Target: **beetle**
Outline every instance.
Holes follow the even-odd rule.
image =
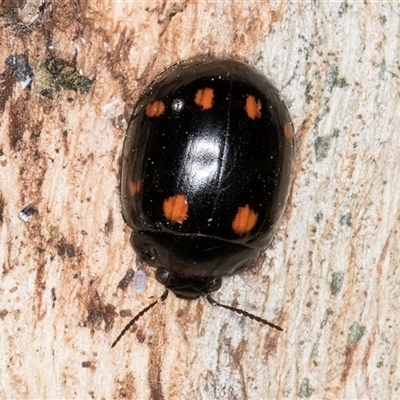
[[[155,279],[180,298],[191,300],[205,295],[212,304],[221,305],[209,297],[209,293],[220,289],[223,276],[231,276],[251,267],[272,241],[287,200],[294,155],[294,143],[293,126],[286,106],[273,84],[262,74],[250,66],[236,60],[201,57],[180,62],[158,75],[141,96],[134,109],[125,138],[122,160],[121,193],[122,212],[125,221],[132,229],[131,244],[136,253],[145,263],[156,268]]]

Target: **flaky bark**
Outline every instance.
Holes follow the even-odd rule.
[[[308,397],[317,399],[394,398],[398,396],[399,368],[399,203],[400,147],[399,122],[400,21],[397,3],[355,2],[288,3],[218,2],[28,1],[18,9],[12,0],[2,2],[0,61],[23,53],[33,70],[32,84],[27,86],[13,57],[3,64],[0,92],[0,263],[2,269],[0,311],[1,347],[0,398],[43,398],[222,399],[255,399]],[[187,302],[170,295],[165,302],[148,312],[112,351],[109,347],[129,318],[120,318],[120,311],[129,309],[134,314],[163,293],[163,287],[155,281],[152,270],[136,260],[129,243],[130,230],[121,218],[119,195],[119,171],[123,139],[135,100],[157,73],[176,61],[204,53],[241,59],[263,71],[282,92],[293,118],[297,141],[295,171],[289,202],[278,235],[255,270],[225,280],[216,300],[238,306],[281,325],[285,332],[278,332],[202,301]],[[95,84],[71,90],[58,79],[49,77],[45,60],[62,59]],[[146,272],[147,288],[141,293],[129,284],[125,291],[117,286],[129,268]],[[33,210],[25,222],[19,218],[20,211],[29,204]]]

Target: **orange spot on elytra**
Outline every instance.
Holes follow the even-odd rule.
[[[157,117],[161,115],[165,110],[165,106],[163,102],[158,100],[156,100],[146,106],[145,111],[146,116],[151,117]]]
[[[198,106],[202,108],[203,111],[209,109],[213,107],[214,92],[215,91],[211,88],[205,87],[207,88],[200,89],[196,92],[194,101]]]
[[[243,207],[239,207],[236,215],[232,223],[232,228],[235,233],[239,235],[242,235],[249,232],[253,229],[257,222],[259,214],[250,208],[248,204]]]
[[[261,111],[262,105],[260,100],[256,100],[255,96],[249,95],[248,95],[246,99],[246,103],[244,108],[249,118],[254,119],[257,117],[260,118],[262,115]]]
[[[141,183],[139,179],[138,181],[132,182],[134,181],[129,181],[129,192],[131,196],[133,196],[140,192],[141,187]]]
[[[286,122],[288,123],[285,123],[283,128],[284,134],[284,135],[287,139],[292,140],[293,138],[293,131],[292,124],[290,122]]]
[[[188,216],[188,208],[189,208],[186,196],[182,194],[177,194],[166,199],[163,203],[163,212],[166,219],[173,224],[178,223],[182,224]]]

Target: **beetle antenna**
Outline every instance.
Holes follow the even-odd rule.
[[[279,326],[272,323],[262,318],[248,312],[244,310],[233,307],[228,305],[222,304],[210,297],[212,296],[207,295],[206,297],[209,303],[214,306],[218,306],[235,312],[265,325],[267,325],[279,331],[283,331],[283,329]]]
[[[147,306],[136,315],[123,329],[111,346],[113,349],[116,345],[125,334],[134,324],[136,322],[149,310],[153,307],[158,303],[163,301],[167,298],[168,294],[168,290],[166,290],[161,296],[161,297],[152,303]]]

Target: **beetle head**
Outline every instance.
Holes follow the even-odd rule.
[[[158,267],[156,273],[156,278],[159,283],[163,284],[166,288],[170,290],[179,298],[190,300],[196,299],[209,293],[220,289],[222,281],[220,277],[201,277],[182,274],[163,267]]]

